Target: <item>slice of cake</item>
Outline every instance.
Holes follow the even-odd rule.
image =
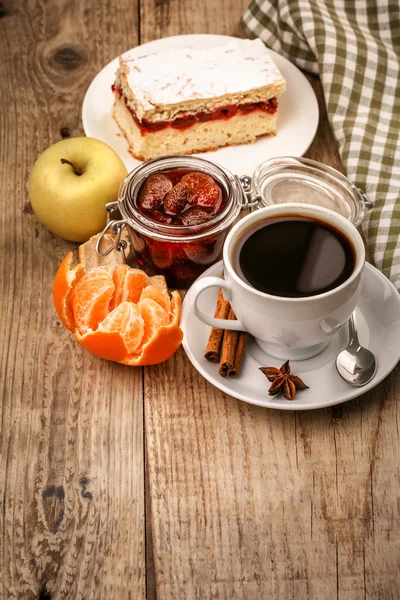
[[[177,48],[157,53],[134,57],[127,55],[120,57],[120,64],[113,87],[115,98],[113,115],[128,141],[131,153],[140,160],[147,160],[159,156],[173,154],[188,154],[216,149],[225,146],[253,142],[259,136],[276,134],[278,103],[277,99],[285,90],[285,80],[261,40],[238,40],[209,48]]]

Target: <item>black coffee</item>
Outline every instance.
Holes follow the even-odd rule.
[[[237,243],[234,253],[238,258],[235,267],[240,277],[259,291],[281,297],[306,297],[324,293],[337,287],[349,278],[355,268],[355,252],[352,242],[341,232],[329,224],[318,220],[288,215],[259,223],[242,234]]]

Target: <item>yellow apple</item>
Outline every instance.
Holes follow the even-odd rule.
[[[29,180],[29,190],[32,207],[38,218],[50,231],[65,239],[76,242],[84,242],[104,228],[106,223],[105,203],[117,201],[119,185],[127,174],[126,167],[116,152],[106,144],[97,139],[86,137],[78,137],[63,140],[47,148],[38,158],[32,169]]]

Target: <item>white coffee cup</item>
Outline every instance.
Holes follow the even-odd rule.
[[[192,286],[189,292],[189,302],[191,309],[199,319],[210,326],[233,330],[246,331],[255,337],[257,344],[269,355],[282,359],[300,360],[309,358],[321,352],[328,344],[332,335],[338,331],[349,319],[357,304],[361,291],[365,260],[365,250],[363,241],[357,230],[345,217],[331,210],[307,204],[286,204],[270,206],[256,211],[243,218],[232,229],[225,240],[223,255],[225,280],[215,277],[206,277],[198,279]],[[329,291],[313,296],[296,298],[275,296],[257,290],[242,279],[235,270],[233,253],[241,250],[236,240],[247,230],[261,221],[289,215],[314,218],[332,225],[341,232],[352,242],[355,252],[355,267],[350,277],[337,287]],[[238,321],[215,318],[200,311],[197,305],[199,294],[211,287],[222,288],[226,299],[230,301]]]

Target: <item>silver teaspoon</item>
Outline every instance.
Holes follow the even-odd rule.
[[[358,337],[354,315],[354,312],[349,319],[349,345],[337,356],[336,363],[337,369],[340,375],[345,381],[354,386],[362,386],[367,384],[375,375],[377,368],[376,360],[374,354],[369,350],[360,345]]]

